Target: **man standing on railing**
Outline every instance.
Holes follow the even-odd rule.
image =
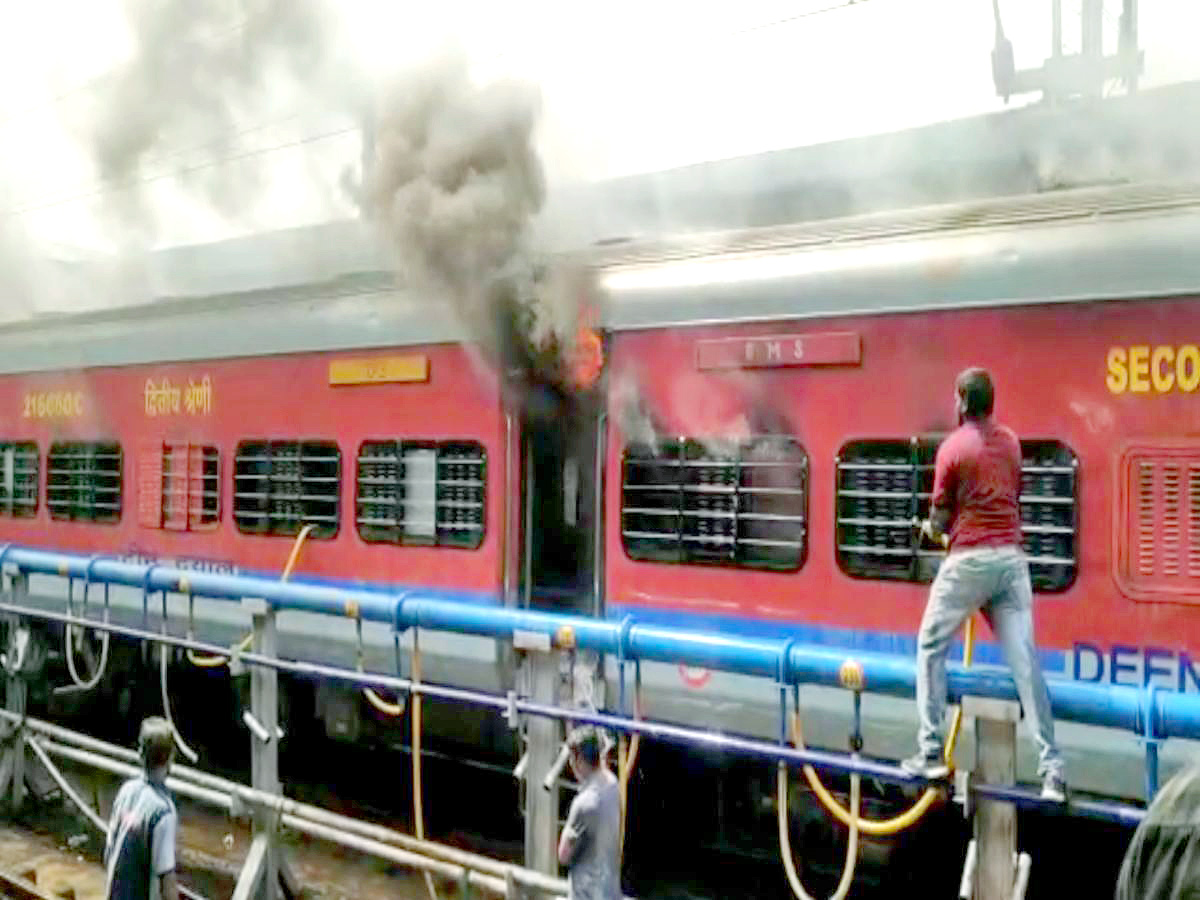
[[[1001,646],[1039,752],[1039,775],[1043,778],[1042,797],[1065,802],[1066,790],[1063,760],[1055,742],[1049,696],[1034,644],[1031,584],[1028,565],[1021,548],[1019,497],[1021,481],[1021,447],[1014,432],[993,420],[994,388],[989,373],[973,367],[959,374],[955,387],[956,412],[960,426],[938,447],[930,519],[922,523],[922,534],[950,548],[933,584],[918,636],[916,699],[920,718],[919,753],[901,763],[906,771],[929,778],[943,778],[950,772],[944,756],[942,728],[947,697],[946,658],[951,640],[968,618],[981,609]]]
[[[568,900],[621,900],[619,864],[620,798],[616,777],[601,762],[601,741],[595,727],[585,726],[572,731],[567,740],[570,766],[579,784],[579,790],[572,803],[558,846],[559,862],[568,867]]]
[[[111,815],[105,850],[108,900],[178,900],[179,896],[175,873],[175,847],[177,827],[177,812],[164,784],[174,753],[174,735],[171,725],[161,717],[150,717],[142,722],[139,737],[139,750],[144,770],[142,775],[126,782],[118,792]]]

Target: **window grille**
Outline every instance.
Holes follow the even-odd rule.
[[[1117,517],[1116,575],[1126,593],[1138,599],[1174,601],[1200,600],[1200,445],[1138,446],[1125,452],[1118,470],[1120,511]]]
[[[801,566],[806,555],[808,458],[798,443],[785,437],[763,436],[734,445],[706,444],[687,438],[663,441],[656,446],[635,443],[626,448],[623,463],[622,504],[622,540],[631,559],[675,563],[703,563],[775,570],[795,570]]]
[[[474,549],[481,545],[485,534],[486,453],[481,444],[465,441],[446,441],[442,442],[385,440],[363,442],[358,459],[357,494],[357,524],[360,535],[369,542],[448,546]]]
[[[340,518],[341,453],[336,443],[324,441],[247,441],[238,445],[235,455],[234,494],[234,520],[240,532],[269,535],[296,535],[305,525],[312,524],[311,538],[329,539],[337,534]]]
[[[36,514],[39,492],[39,456],[37,444],[31,442],[0,442],[0,516],[19,518],[31,518]]]
[[[122,483],[123,461],[121,445],[109,442],[58,442],[51,445],[47,462],[47,505],[54,520],[87,521],[102,523],[114,523],[120,521],[122,509]]]
[[[836,548],[839,565],[848,574],[861,578],[932,581],[943,554],[935,549],[921,546],[914,523],[929,516],[936,454],[940,439],[912,438],[908,440],[879,440],[851,442],[843,447],[836,464],[837,489]],[[1028,556],[1033,589],[1045,592],[1066,590],[1075,580],[1077,565],[1077,457],[1060,441],[1022,441],[1022,475],[1019,501],[1024,550]]]
[[[169,442],[147,448],[142,454],[139,469],[139,522],[145,527],[179,531],[208,530],[217,526],[220,510],[219,452],[216,447],[178,442]]]

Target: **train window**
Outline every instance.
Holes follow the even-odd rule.
[[[836,462],[837,482],[836,529],[838,561],[844,571],[853,576],[883,579],[918,580],[919,568],[924,562],[916,546],[912,523],[917,516],[922,492],[927,506],[932,474],[932,455],[922,441],[860,441],[844,446]],[[919,482],[926,488],[925,493],[917,490]]]
[[[920,547],[914,523],[929,515],[936,451],[940,441],[936,438],[912,438],[908,440],[857,441],[844,446],[837,460],[836,548],[838,561],[843,571],[855,577],[929,582],[934,578],[942,553]],[[1067,446],[1058,441],[1022,440],[1022,473],[1020,505],[1024,550],[1029,558],[1032,586],[1042,592],[1063,591],[1074,582],[1077,566],[1077,457]]]
[[[122,509],[122,483],[123,459],[121,445],[109,442],[56,442],[51,445],[47,461],[47,505],[52,519],[104,523],[114,523],[120,521]]]
[[[38,503],[39,485],[39,455],[37,445],[31,442],[0,443],[0,516],[19,518],[29,518],[35,515]]]
[[[306,525],[312,525],[311,538],[328,540],[337,534],[340,518],[341,453],[336,443],[325,441],[244,441],[236,447],[234,482],[234,517],[238,530],[245,533],[269,535],[296,535]]]
[[[1078,461],[1073,451],[1059,441],[1021,441],[1023,458],[1020,509],[1024,547],[1029,560],[1032,581],[1035,591],[1052,592],[1065,590],[1074,582],[1077,570],[1079,525],[1077,512],[1078,494]]]
[[[1117,472],[1116,492],[1121,504],[1116,520],[1115,577],[1125,594],[1139,600],[1159,600],[1167,602],[1195,602],[1200,599],[1200,444],[1188,442],[1155,446],[1142,445],[1131,447],[1123,454]]]
[[[693,439],[666,440],[656,445],[632,444],[626,448],[623,463],[622,502],[622,539],[627,554],[634,560],[680,563],[704,563],[784,571],[798,570],[805,559],[808,458],[798,443],[787,437],[765,436],[726,446],[708,445]]]
[[[219,452],[216,447],[178,442],[169,442],[147,448],[141,455],[139,469],[139,522],[145,527],[179,531],[195,531],[215,528],[219,518]]]
[[[358,460],[357,493],[357,526],[362,539],[371,542],[448,546],[473,549],[481,546],[484,536],[484,516],[486,489],[486,453],[481,444],[464,441],[431,442],[423,441],[367,441],[361,445]]]

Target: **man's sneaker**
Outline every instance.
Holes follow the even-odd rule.
[[[1061,774],[1052,772],[1046,774],[1043,779],[1041,794],[1042,799],[1058,803],[1066,803],[1066,798],[1067,788],[1065,780]]]
[[[940,752],[932,755],[927,755],[923,752],[919,752],[901,762],[901,768],[907,773],[930,780],[944,779],[949,775],[950,769],[944,758],[944,754]]]

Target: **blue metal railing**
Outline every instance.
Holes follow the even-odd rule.
[[[915,694],[915,659],[879,653],[853,653],[790,641],[766,640],[639,624],[631,618],[616,622],[571,615],[478,605],[422,596],[419,592],[383,593],[280,581],[261,577],[205,573],[10,546],[0,547],[0,561],[22,571],[127,586],[147,593],[172,592],[219,599],[262,598],[278,610],[296,610],[387,623],[399,632],[411,627],[511,640],[516,632],[534,633],[557,646],[570,646],[609,654],[626,662],[664,662],[767,678],[786,684],[842,685],[842,668],[849,658],[861,664],[864,691],[909,698]],[[1200,739],[1200,696],[1127,686],[1049,679],[1049,688],[1055,718],[1134,732],[1153,746],[1155,741],[1172,737]],[[951,701],[969,695],[1016,701],[1018,697],[1007,669],[951,666],[947,677]],[[1147,753],[1148,768],[1157,762],[1157,754]],[[1157,772],[1148,773],[1148,782],[1157,782]]]

